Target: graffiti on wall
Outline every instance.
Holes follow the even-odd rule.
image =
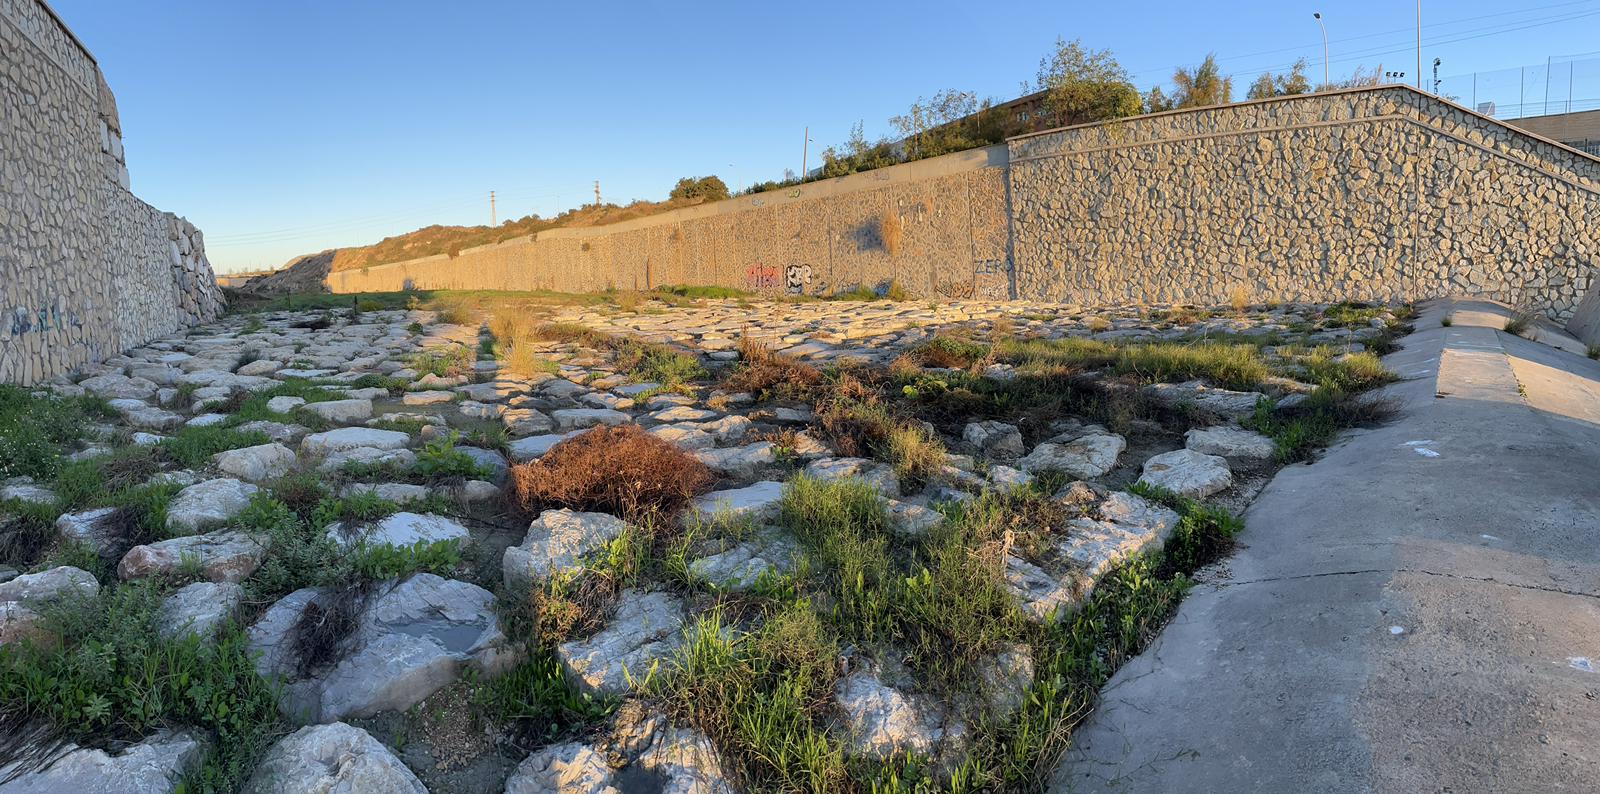
[[[19,306],[13,309],[5,320],[5,325],[11,337],[20,336],[28,333],[54,330],[63,332],[69,325],[76,328],[81,327],[83,323],[75,312],[63,311],[55,306],[44,307],[34,310]]]
[[[811,283],[812,273],[810,265],[791,265],[786,269],[785,284],[788,294],[802,294],[806,293]]]
[[[776,266],[752,265],[746,269],[745,277],[746,287],[754,291],[767,290],[774,290],[780,288],[780,271]]]

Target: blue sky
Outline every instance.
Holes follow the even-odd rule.
[[[1195,64],[1212,50],[1235,77],[1236,99],[1259,72],[1306,57],[1320,78],[1323,45],[1312,11],[1325,15],[1335,79],[1360,65],[1415,72],[1415,5],[1410,2],[1072,2],[879,4],[822,0],[802,4],[661,2],[547,3],[182,0],[52,0],[52,5],[97,57],[119,101],[134,191],[145,201],[188,217],[207,232],[209,256],[220,271],[276,266],[298,253],[365,243],[432,223],[486,223],[488,190],[498,191],[500,219],[556,211],[590,199],[597,178],[606,201],[662,198],[679,176],[715,173],[738,187],[800,169],[803,128],[811,126],[812,152],[843,140],[858,119],[872,138],[890,132],[887,120],[919,97],[952,87],[1002,99],[1015,96],[1059,35],[1113,50],[1141,90],[1168,82],[1174,66]],[[1545,63],[1548,56],[1600,55],[1600,1],[1515,3],[1468,1],[1423,3],[1425,73],[1440,56],[1443,76]],[[1578,98],[1600,99],[1599,75],[1576,83]],[[1449,87],[1465,95],[1470,77]]]

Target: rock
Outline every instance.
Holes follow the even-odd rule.
[[[205,755],[205,746],[188,733],[161,731],[115,753],[69,744],[61,748],[59,757],[44,768],[11,777],[17,765],[0,765],[0,794],[167,794],[177,789],[184,777],[198,768]]]
[[[1091,479],[1103,476],[1115,466],[1118,458],[1127,445],[1122,436],[1098,431],[1091,431],[1063,443],[1060,437],[1041,444],[1019,461],[1018,467],[1026,472],[1059,471],[1080,479]]]
[[[742,416],[730,415],[718,420],[701,423],[699,427],[704,432],[711,434],[719,444],[727,444],[740,442],[746,435],[753,423],[747,418]]]
[[[1031,648],[1025,644],[1013,643],[995,655],[981,658],[976,666],[978,678],[982,681],[981,694],[991,717],[1000,720],[1007,720],[1026,702],[1029,690],[1034,682],[1035,672]]]
[[[350,464],[359,464],[365,466],[385,465],[398,469],[408,469],[413,466],[417,457],[410,449],[382,449],[361,447],[340,450],[328,455],[317,467],[319,471],[336,471]]]
[[[525,435],[545,433],[554,428],[554,422],[550,417],[539,411],[531,408],[513,408],[505,410],[500,418],[509,433],[513,435]]]
[[[301,441],[301,453],[309,455],[318,456],[325,455],[341,450],[360,448],[372,448],[386,450],[394,450],[406,448],[410,442],[410,436],[404,432],[356,427],[348,427],[309,435]]]
[[[236,430],[246,433],[259,432],[267,436],[270,440],[282,443],[292,443],[297,441],[307,433],[308,429],[299,425],[282,423],[265,420],[258,420],[237,425]]]
[[[55,523],[55,527],[62,538],[69,541],[81,542],[92,548],[104,558],[116,554],[119,545],[123,540],[115,523],[108,520],[117,512],[117,508],[108,507],[88,510],[83,512],[64,514],[58,517]]]
[[[274,413],[283,414],[288,413],[299,407],[303,406],[307,404],[307,399],[296,396],[278,396],[269,399],[266,404],[267,410]]]
[[[890,499],[886,501],[886,513],[890,528],[898,534],[910,538],[922,537],[930,530],[943,522],[944,516],[939,512],[920,505]]]
[[[257,672],[282,682],[282,710],[287,717],[323,722],[407,709],[455,681],[467,667],[494,676],[516,661],[498,624],[493,594],[469,583],[421,572],[402,580],[378,583],[372,595],[356,611],[354,628],[327,669],[300,670],[293,628],[310,602],[324,603],[330,594],[311,588],[295,591],[274,604],[249,631],[251,653],[256,654]]]
[[[558,443],[581,433],[583,431],[573,431],[568,433],[531,436],[513,440],[508,445],[508,451],[512,460],[518,463],[523,463],[534,460],[542,456]]]
[[[186,557],[199,564],[203,578],[213,582],[240,582],[255,571],[266,557],[266,549],[262,542],[244,531],[231,530],[181,537],[132,548],[118,564],[118,575],[125,581],[156,575],[175,575],[184,568]]]
[[[181,415],[135,401],[112,400],[110,404],[120,412],[124,420],[129,426],[146,430],[161,431],[174,429],[185,423]]]
[[[617,613],[607,627],[590,638],[563,643],[556,651],[569,678],[584,691],[604,695],[619,695],[629,691],[630,680],[641,681],[650,674],[652,667],[670,657],[682,643],[682,627],[685,617],[684,605],[675,596],[665,592],[641,593],[635,590],[625,590],[619,597]]]
[[[804,470],[804,475],[826,482],[831,482],[851,478],[862,480],[888,498],[900,497],[900,484],[891,466],[862,458],[847,457],[822,459],[808,464]]]
[[[284,367],[282,362],[265,359],[259,359],[240,366],[235,373],[242,376],[265,376],[270,375]]]
[[[709,410],[680,405],[663,408],[648,414],[647,418],[660,423],[698,422],[711,420],[720,416],[717,412]]]
[[[1276,445],[1273,440],[1259,433],[1234,427],[1219,426],[1214,427],[1190,429],[1185,436],[1185,447],[1198,453],[1234,458],[1271,459],[1276,453]]]
[[[689,565],[689,573],[695,578],[721,590],[736,592],[746,591],[763,581],[763,577],[776,577],[792,571],[799,554],[799,548],[792,538],[773,528],[763,528],[751,537],[725,551],[694,560]]]
[[[505,794],[615,794],[620,791],[614,785],[616,773],[612,770],[605,755],[580,742],[569,742],[546,747],[531,754],[512,772],[505,784]]]
[[[208,413],[195,416],[183,424],[187,427],[208,427],[220,425],[227,421],[230,418],[230,414],[216,413]]]
[[[359,545],[372,546],[410,547],[418,543],[432,544],[442,542],[453,542],[464,544],[469,538],[470,534],[467,528],[454,520],[439,515],[399,512],[380,520],[374,525],[347,527],[344,522],[335,522],[326,529],[326,536],[342,549],[347,550]]]
[[[1154,456],[1146,461],[1139,482],[1168,490],[1181,495],[1196,498],[1204,498],[1227,488],[1232,484],[1231,472],[1225,459],[1217,456],[1204,454],[1187,449],[1183,449]]]
[[[427,486],[404,483],[351,483],[341,488],[340,495],[346,497],[370,493],[383,500],[399,504],[426,499],[431,494]]]
[[[0,646],[27,641],[40,645],[53,644],[59,640],[45,628],[45,621],[42,615],[21,602],[15,601],[0,601]]]
[[[1144,393],[1164,404],[1174,406],[1190,405],[1226,419],[1238,420],[1254,414],[1258,402],[1266,397],[1258,392],[1241,392],[1209,387],[1199,380],[1178,384],[1152,384],[1143,388]]]
[[[258,483],[280,478],[292,470],[297,461],[294,451],[277,442],[225,451],[213,456],[213,462],[218,470],[247,482]]]
[[[78,385],[103,398],[112,399],[124,399],[147,400],[155,396],[157,389],[157,384],[143,378],[132,378],[119,374],[112,373],[91,377],[81,381]]]
[[[402,404],[410,406],[420,406],[446,404],[453,402],[456,398],[456,394],[451,391],[416,391],[405,393],[402,397]]]
[[[499,497],[501,493],[501,488],[493,483],[480,480],[469,480],[457,486],[445,486],[442,490],[449,498],[468,503],[475,503],[491,501]]]
[[[715,446],[717,440],[711,434],[703,432],[696,427],[679,425],[662,425],[649,429],[650,434],[690,452],[709,450]]]
[[[989,467],[987,473],[988,481],[997,486],[1004,488],[1014,488],[1025,487],[1031,484],[1034,479],[1032,475],[1015,468],[1001,464],[996,464]]]
[[[165,598],[157,617],[157,630],[165,638],[176,639],[188,634],[194,634],[205,640],[212,638],[217,628],[234,614],[244,595],[243,586],[233,583],[197,582],[186,586]]]
[[[509,470],[509,464],[505,456],[496,451],[470,446],[456,446],[456,450],[470,458],[486,473],[488,479],[498,483],[504,483]]]
[[[760,442],[749,445],[719,449],[704,449],[694,454],[696,458],[718,473],[742,479],[754,476],[762,467],[776,462],[776,446],[770,442]]]
[[[1073,581],[1059,581],[1037,566],[1012,555],[1007,555],[1005,559],[1004,584],[1017,601],[1024,613],[1040,622],[1052,622],[1078,602],[1077,589]]]
[[[963,433],[963,440],[982,453],[992,458],[1010,460],[1021,456],[1024,451],[1023,440],[1019,429],[1013,425],[997,421],[991,420],[966,424]]]
[[[364,730],[341,722],[307,726],[280,740],[264,755],[242,790],[243,794],[296,794],[300,793],[355,794],[428,794],[428,790],[407,767],[384,746]]]
[[[759,522],[774,517],[780,508],[783,492],[783,484],[775,481],[761,481],[746,487],[712,492],[696,498],[691,502],[687,515],[692,520],[712,521],[726,519],[741,519],[748,518]]]
[[[1078,596],[1087,597],[1100,577],[1119,562],[1162,544],[1180,521],[1180,516],[1174,511],[1129,493],[1116,492],[1099,505],[1099,519],[1081,518],[1069,521],[1070,534],[1058,545],[1062,555],[1074,563],[1079,573]]]
[[[521,544],[506,548],[502,558],[503,580],[510,592],[525,592],[535,582],[541,582],[555,573],[581,570],[584,558],[619,537],[627,528],[626,522],[609,514],[556,509],[545,511],[531,524]]]
[[[219,478],[198,483],[184,488],[172,501],[168,507],[166,525],[171,532],[191,534],[222,526],[249,505],[251,498],[260,490],[256,486],[229,478]]]
[[[373,409],[371,400],[355,399],[346,399],[309,403],[302,406],[302,410],[314,414],[334,423],[348,425],[361,422],[372,417]]]
[[[580,429],[600,425],[613,426],[631,422],[631,417],[627,414],[616,410],[595,408],[581,408],[579,409],[559,409],[551,412],[551,416],[559,429]]]
[[[885,684],[873,671],[858,671],[839,680],[835,688],[835,702],[843,713],[848,731],[850,748],[854,754],[882,760],[908,752],[930,757],[945,737],[946,715],[933,698],[926,696],[909,696]]]
[[[35,485],[31,482],[10,481],[0,487],[0,501],[13,500],[35,504],[47,505],[54,504],[56,500],[56,494],[51,490]]]
[[[471,384],[460,386],[456,390],[470,400],[483,403],[498,403],[522,393],[525,387],[510,381],[495,381],[485,383]]]
[[[98,594],[100,585],[92,573],[70,566],[60,566],[36,573],[21,575],[0,584],[0,602],[18,602],[28,604],[40,604],[55,601],[72,595],[92,597]]]

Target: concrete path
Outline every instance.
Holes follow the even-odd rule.
[[[1283,469],[1248,511],[1242,549],[1192,592],[1158,640],[1108,682],[1100,709],[1081,727],[1051,786],[1056,791],[1179,792],[1600,792],[1600,362],[1502,332],[1504,309],[1492,304],[1442,302],[1426,309],[1387,366],[1411,379],[1385,390],[1402,405],[1401,418],[1384,427],[1352,433],[1316,463]]]

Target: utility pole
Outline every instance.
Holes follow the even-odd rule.
[[[598,180],[595,180],[594,184],[595,206],[598,207],[601,205],[601,199],[600,184]]]
[[[807,125],[804,129],[803,156],[802,167],[800,174],[800,182],[804,184],[807,174],[809,135],[809,128]]]
[[[491,216],[490,225],[492,227],[497,225],[495,198],[495,190],[490,190],[489,194],[490,212]]]
[[[1416,49],[1417,62],[1416,71],[1416,86],[1420,91],[1421,87],[1422,62],[1421,45],[1421,0],[1417,0],[1416,9],[1416,20],[1417,24],[1416,29],[1417,34],[1416,37],[1417,44]]]

